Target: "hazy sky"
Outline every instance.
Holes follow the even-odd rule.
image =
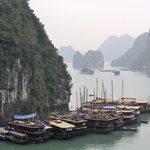
[[[103,42],[111,35],[120,36],[124,34],[128,34],[135,38],[141,34],[149,31],[150,25],[150,0],[30,0],[30,6],[34,11],[36,15],[44,25],[49,38],[52,42],[56,48],[60,48],[62,46],[72,46],[75,50],[79,50],[81,52],[85,52],[89,50],[96,50],[101,44]]]

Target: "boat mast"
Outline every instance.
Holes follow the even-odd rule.
[[[111,80],[111,84],[112,94],[112,102],[113,100],[113,80]]]
[[[122,100],[124,96],[123,93],[124,95],[123,90],[123,78],[122,81]]]
[[[78,110],[78,96],[76,91],[76,104]]]
[[[98,78],[96,78],[96,99],[98,99]]]

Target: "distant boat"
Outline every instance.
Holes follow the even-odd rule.
[[[92,65],[91,67],[87,68],[84,68],[80,69],[80,73],[83,74],[94,74],[94,70]]]
[[[137,131],[137,128],[135,128],[124,127],[121,129],[125,130],[130,131]]]
[[[120,75],[120,71],[115,71],[114,69],[113,73],[116,75]]]
[[[141,123],[148,123],[148,121],[146,120],[140,120]]]

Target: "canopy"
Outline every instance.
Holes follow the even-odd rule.
[[[107,106],[103,107],[103,109],[116,109],[118,107],[112,106]]]
[[[14,115],[14,119],[27,119],[32,118],[38,115],[35,113],[31,113],[33,114],[23,115]]]

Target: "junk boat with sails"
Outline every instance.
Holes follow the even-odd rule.
[[[94,74],[94,71],[93,66],[91,66],[88,68],[89,67],[80,69],[80,73],[83,74]]]

